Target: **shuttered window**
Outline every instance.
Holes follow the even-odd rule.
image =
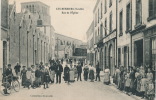
[[[136,0],[136,25],[141,24],[142,16],[142,11],[141,4],[141,0]]]
[[[126,24],[126,29],[127,31],[131,29],[131,4],[129,3],[126,8],[127,12],[126,13],[126,19],[127,17],[126,21],[127,25]]]
[[[149,0],[149,16],[148,20],[150,20],[154,18],[156,18],[156,0]]]

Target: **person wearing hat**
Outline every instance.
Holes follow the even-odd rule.
[[[31,74],[32,72],[31,77],[31,85],[33,89],[34,87],[35,75],[35,73],[36,69],[34,65],[31,65]]]
[[[16,75],[18,76],[20,74],[18,74],[20,71],[21,66],[20,66],[18,62],[17,65],[14,67]]]
[[[12,72],[11,64],[8,64],[8,69],[7,67],[4,73],[3,72],[4,77],[7,77],[7,80],[11,85],[13,73]],[[4,94],[9,94],[6,87],[3,89]]]
[[[31,73],[32,75],[31,67],[28,67],[27,69],[26,76],[27,80],[26,81],[26,85],[28,88],[29,89],[31,88],[29,87],[31,84]]]
[[[81,79],[82,67],[80,62],[79,61],[77,68],[78,74],[77,81],[78,81],[80,77],[80,81],[83,81]]]
[[[26,75],[27,69],[26,71],[26,66],[23,66],[23,68],[21,72],[22,83],[22,87],[23,85],[25,89],[26,79]]]
[[[35,85],[36,87],[40,87],[41,83],[41,70],[39,70],[39,66],[36,66],[35,77],[36,77],[35,80]]]
[[[58,60],[58,64],[56,66],[56,72],[55,70],[56,74],[56,83],[58,83],[58,80],[60,84],[61,82],[61,75],[63,71],[63,68],[59,61]]]
[[[11,64],[8,64],[8,68],[6,70],[6,77],[8,77],[8,83],[9,81],[10,85],[12,80],[11,79],[13,75],[12,71]]]

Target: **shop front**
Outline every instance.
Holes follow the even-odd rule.
[[[150,68],[154,71],[155,71],[156,63],[156,25],[153,26],[149,28],[145,29],[144,34],[144,55],[145,57],[144,62],[145,66]]]
[[[113,32],[113,33],[103,39],[104,46],[103,47],[103,61],[104,69],[107,68],[111,69],[110,70],[111,75],[113,75],[115,70],[116,62],[116,32]]]

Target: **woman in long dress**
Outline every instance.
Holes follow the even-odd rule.
[[[69,81],[69,73],[70,69],[67,64],[64,69],[64,81],[69,83],[70,79]]]
[[[88,80],[88,76],[89,68],[86,64],[83,70],[84,70],[84,80],[87,81]]]
[[[74,74],[74,69],[71,63],[70,65],[70,69],[69,73],[70,77],[69,75],[70,82],[74,82],[75,81]]]
[[[31,84],[31,76],[32,72],[30,67],[28,67],[28,69],[26,73],[26,85],[25,83],[26,87],[28,87],[29,90],[31,88],[29,87]]]
[[[89,80],[90,78],[91,82],[94,82],[94,77],[95,79],[94,72],[95,72],[93,66],[91,65],[89,69]]]
[[[35,74],[36,69],[34,65],[30,66],[32,67],[31,70],[32,71],[31,78],[31,86],[34,88]]]
[[[26,82],[26,78],[27,80],[26,75],[26,71],[27,73],[26,66],[23,66],[23,70],[21,71],[22,83],[22,87],[23,85],[25,89]]]
[[[54,83],[55,73],[55,67],[53,62],[49,69],[50,73],[50,77],[51,83]]]
[[[74,65],[74,78],[78,78],[76,77],[78,76],[77,69],[76,65]]]
[[[110,69],[109,71],[108,66],[104,71],[104,83],[107,85],[111,84],[110,83]]]

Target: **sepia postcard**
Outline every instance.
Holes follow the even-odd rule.
[[[0,15],[1,30],[0,35],[0,100],[155,100],[156,58],[156,0],[1,0]]]

